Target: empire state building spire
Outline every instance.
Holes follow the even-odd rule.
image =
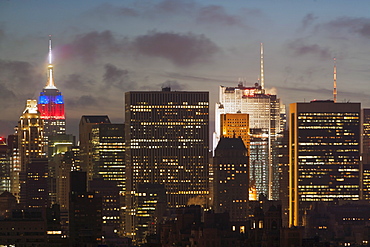
[[[57,89],[54,83],[53,72],[52,55],[52,44],[51,35],[49,35],[49,50],[48,59],[49,63],[48,68],[48,80],[46,86],[43,88],[48,89]]]

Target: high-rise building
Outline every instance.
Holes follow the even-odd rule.
[[[145,244],[148,236],[156,234],[158,226],[162,221],[164,215],[167,208],[167,204],[166,193],[164,184],[156,184],[146,183],[144,184],[138,184],[137,192],[135,196],[136,202],[135,201],[137,212],[135,216],[135,220],[137,229],[135,237],[137,244]]]
[[[220,134],[221,132],[221,137],[232,138],[237,138],[239,137],[243,140],[244,144],[247,149],[249,155],[250,134],[249,131],[249,115],[247,114],[237,113],[231,114],[233,113],[228,113],[226,114],[221,114],[220,118],[221,122],[221,127]]]
[[[362,199],[366,200],[370,200],[370,109],[363,109],[362,112],[362,163],[363,167],[362,176],[361,183],[362,181],[361,187],[362,195]]]
[[[102,243],[102,198],[94,192],[88,192],[86,182],[86,172],[74,171],[70,175],[69,222],[69,246],[97,246]]]
[[[289,152],[290,156],[289,181],[289,226],[297,226],[302,224],[301,215],[309,207],[312,202],[319,201],[352,200],[359,200],[360,196],[360,147],[361,139],[360,126],[361,122],[360,120],[361,108],[360,103],[336,103],[330,101],[312,101],[309,103],[294,103],[290,105],[289,130]]]
[[[17,199],[19,196],[19,182],[20,162],[20,155],[18,145],[18,129],[19,128],[15,127],[16,133],[12,135],[8,135],[8,148],[9,154],[8,154],[10,161],[10,191]]]
[[[245,221],[248,219],[249,183],[249,164],[248,151],[244,144],[243,140],[240,138],[221,138],[216,148],[212,164],[214,177],[213,180],[213,199],[214,209],[216,213],[228,212],[231,221]]]
[[[21,171],[26,171],[26,164],[30,162],[32,158],[33,159],[45,158],[46,156],[44,148],[44,121],[41,119],[39,111],[37,109],[37,100],[27,100],[26,108],[23,113],[20,119],[18,127],[18,145],[20,157],[20,164]]]
[[[94,126],[105,123],[107,124],[111,123],[107,115],[98,115],[94,116],[82,116],[80,121],[79,128],[80,155],[81,167],[82,171],[87,172],[88,180],[92,180],[94,174],[93,153],[92,130]]]
[[[135,235],[135,226],[134,217],[136,211],[134,198],[139,184],[151,183],[156,184],[164,184],[167,195],[168,205],[172,207],[181,207],[186,205],[190,199],[204,200],[208,195],[208,185],[209,125],[209,92],[191,92],[173,91],[169,88],[163,88],[162,91],[151,91],[129,92],[125,94],[126,173],[127,177],[126,190],[126,203],[127,209],[125,225],[125,231],[130,235]]]
[[[82,116],[80,123],[80,144],[83,164],[85,170],[88,171],[88,176],[89,180],[96,178],[102,178],[105,180],[115,181],[120,190],[121,195],[125,192],[125,183],[126,179],[125,172],[125,160],[124,124],[112,124],[107,116]]]
[[[43,89],[38,99],[38,103],[37,107],[40,114],[40,118],[44,120],[45,144],[47,144],[49,137],[60,134],[64,134],[66,133],[64,104],[64,100],[62,95],[55,85],[54,81],[53,72],[52,54],[51,39],[49,39],[49,56],[48,75],[48,79],[46,85]]]
[[[219,101],[216,105],[216,115],[214,141],[214,150],[217,145],[218,141],[222,135],[221,130],[221,119],[224,114],[249,114],[249,126],[250,140],[249,144],[250,154],[250,187],[256,188],[258,194],[264,194],[274,199],[278,199],[278,178],[277,143],[278,136],[282,129],[281,107],[280,100],[276,95],[266,93],[264,88],[256,83],[254,87],[246,87],[240,82],[237,87],[230,87],[220,86],[220,90]]]
[[[26,170],[20,172],[20,201],[21,205],[26,207],[33,208],[43,208],[49,206],[49,197],[48,174],[48,159],[44,158],[38,159],[31,159],[26,165]]]
[[[0,137],[0,193],[7,191],[9,192],[11,188],[10,185],[10,177],[11,165],[9,152],[9,148],[6,141],[6,138],[2,137]]]

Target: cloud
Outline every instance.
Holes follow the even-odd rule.
[[[120,49],[111,31],[107,30],[106,31],[100,32],[95,31],[84,34],[78,35],[72,43],[65,45],[60,48],[63,52],[81,58],[85,62],[91,63],[104,54],[111,54],[115,52]]]
[[[90,79],[84,77],[83,75],[74,73],[75,74],[72,74],[65,76],[61,79],[61,83],[67,88],[72,88],[75,90],[85,91],[92,87],[96,82]]]
[[[185,34],[166,32],[158,32],[152,31],[147,34],[136,38],[133,43],[133,45],[138,53],[148,56],[155,57],[161,57],[169,60],[179,66],[188,66],[200,62],[208,62],[212,56],[220,50],[218,46],[206,37],[203,35],[197,35],[190,33]]]
[[[302,20],[302,28],[305,29],[313,24],[314,21],[318,19],[315,15],[314,17],[314,14],[310,13],[306,15],[305,15],[303,19]]]
[[[323,24],[318,26],[318,28],[321,28],[332,33],[338,34],[342,34],[345,32],[352,34],[354,33],[359,35],[361,37],[370,38],[370,18],[357,18],[345,17],[341,17],[329,22]]]
[[[86,107],[96,107],[100,106],[99,101],[100,100],[90,95],[84,95],[77,97],[73,98],[69,97],[67,100],[66,104],[69,108]]]
[[[236,25],[238,26],[242,26],[242,23],[240,17],[231,15],[227,13],[226,12],[224,8],[225,7],[214,5],[210,5],[201,8],[197,16],[197,22],[199,23],[203,23],[203,22],[215,24],[228,26],[232,26]]]
[[[289,52],[296,56],[300,56],[311,55],[320,57],[322,59],[331,59],[332,57],[330,50],[328,48],[324,48],[320,46],[317,44],[313,44],[309,45],[304,43],[305,42],[299,39],[288,43],[287,47]]]
[[[169,14],[180,13],[193,13],[196,8],[196,7],[195,3],[190,1],[176,0],[164,0],[153,7],[152,12],[157,13],[158,11],[161,12]]]
[[[203,82],[219,82],[224,83],[228,81],[226,80],[224,80],[212,78],[203,77],[191,75],[176,73],[165,73],[165,76],[168,77],[175,79],[187,80]]]
[[[135,17],[139,16],[140,13],[136,10],[134,8],[126,7],[115,6],[109,3],[103,3],[92,9],[91,11],[87,12],[87,15],[90,16],[98,17],[102,20],[106,19],[106,18],[114,16],[127,17]]]
[[[23,99],[23,98],[32,97],[35,92],[35,88],[38,86],[43,86],[45,79],[38,73],[36,71],[35,67],[30,63],[22,61],[8,61],[0,60],[0,83],[2,86],[2,90],[8,94],[19,96]]]
[[[129,76],[129,71],[124,69],[120,69],[113,65],[109,63],[105,65],[105,72],[103,76],[103,80],[105,88],[109,88],[114,87],[123,90],[127,90],[132,89],[132,88],[135,83],[130,81]]]

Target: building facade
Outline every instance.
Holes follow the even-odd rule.
[[[216,213],[221,213],[228,212],[230,217],[230,221],[246,221],[248,218],[249,184],[249,166],[248,151],[241,138],[221,138],[215,151],[215,155],[212,162],[214,178],[213,181],[213,195],[214,209]]]
[[[335,103],[332,101],[312,101],[309,103],[294,103],[290,105],[289,130],[289,152],[290,156],[289,179],[289,226],[295,226],[302,225],[301,217],[305,209],[309,207],[312,202],[321,201],[350,200],[360,200],[360,146],[361,140],[360,129],[360,123],[361,107],[360,103]]]
[[[255,187],[258,194],[263,194],[273,199],[277,199],[279,187],[278,182],[279,178],[278,174],[277,145],[277,139],[282,130],[283,120],[281,113],[281,106],[280,99],[275,95],[266,93],[264,88],[256,83],[254,87],[246,87],[240,82],[237,87],[232,87],[220,86],[219,95],[219,101],[216,105],[214,144],[214,150],[222,134],[220,130],[222,114],[232,113],[233,114],[240,113],[249,115],[250,146],[250,187]]]
[[[168,88],[163,88],[162,91],[126,92],[125,97],[126,168],[127,181],[126,186],[126,231],[128,235],[135,234],[135,226],[134,217],[136,213],[135,196],[139,184],[151,183],[156,184],[164,184],[167,195],[168,206],[173,207],[185,206],[190,199],[206,200],[208,196],[208,176],[209,122],[209,92],[190,92],[172,91]]]

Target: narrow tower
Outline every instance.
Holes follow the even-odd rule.
[[[53,73],[52,48],[52,43],[51,36],[49,36],[49,46],[48,63],[49,63],[47,68],[48,78],[47,82],[43,90],[40,94],[38,101],[38,111],[40,112],[40,116],[44,121],[45,141],[46,145],[49,137],[54,135],[61,134],[65,134],[65,121],[64,102],[63,97],[61,93],[55,85],[54,80]]]
[[[337,101],[337,90],[336,75],[336,58],[334,58],[334,81],[333,96],[333,100],[335,104]]]
[[[261,89],[264,89],[264,62],[263,47],[263,43],[261,43],[260,46],[261,57],[260,62],[261,63],[260,66],[260,79]]]

